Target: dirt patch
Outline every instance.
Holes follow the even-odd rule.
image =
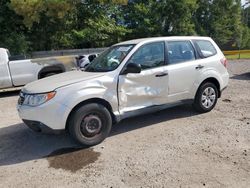
[[[233,101],[229,99],[225,99],[221,101],[223,101],[223,102],[227,103],[231,103]]]
[[[228,69],[231,76],[228,87],[222,94],[214,110],[208,113],[202,114],[197,113],[193,110],[191,105],[180,106],[157,112],[127,119],[112,128],[110,136],[99,145],[89,148],[81,148],[71,139],[67,133],[62,135],[47,135],[34,133],[26,126],[22,122],[18,115],[16,108],[19,93],[5,93],[2,98],[0,94],[0,187],[96,187],[178,187],[249,187],[250,183],[250,97],[250,81],[247,77],[250,72],[250,60],[229,62]]]
[[[74,172],[74,173],[83,168],[93,163],[99,159],[100,154],[99,152],[95,152],[92,148],[85,149],[77,148],[63,148],[53,152],[49,155],[47,157],[48,163],[49,161],[49,166],[50,168],[59,169],[63,169],[69,171]]]
[[[239,120],[243,122],[247,122],[248,125],[250,121],[250,118],[244,117],[240,118]]]

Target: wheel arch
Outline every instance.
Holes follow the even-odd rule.
[[[68,116],[66,121],[66,125],[65,129],[67,130],[69,125],[69,121],[71,117],[76,110],[77,109],[82,106],[86,105],[87,104],[95,103],[100,104],[107,108],[111,115],[113,124],[117,122],[117,120],[113,112],[112,106],[111,106],[109,102],[103,99],[99,98],[90,98],[92,99],[88,99],[83,101],[79,103],[75,106],[74,107],[70,112]]]
[[[45,75],[49,73],[62,73],[66,71],[65,67],[63,65],[57,64],[59,65],[53,65],[44,67],[39,71],[38,75],[38,79],[44,78]]]
[[[218,98],[222,97],[221,96],[221,89],[220,82],[214,77],[209,77],[207,78],[201,82],[196,92],[196,95],[194,96],[196,96],[199,89],[203,84],[208,82],[213,83],[216,87],[218,91]]]

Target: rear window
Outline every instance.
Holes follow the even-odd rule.
[[[195,52],[193,47],[190,41],[168,41],[168,64],[175,64],[190,61],[195,60]]]
[[[199,48],[201,55],[205,58],[212,56],[215,56],[213,55],[217,54],[217,52],[215,48],[211,42],[210,41],[202,40],[196,40],[195,42]]]

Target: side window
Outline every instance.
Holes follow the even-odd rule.
[[[190,41],[169,41],[168,44],[168,64],[173,64],[185,62],[195,60],[195,52],[193,47]]]
[[[95,58],[95,55],[90,55],[88,58],[91,63]]]
[[[164,65],[165,65],[164,57],[165,43],[163,42],[157,42],[153,43],[147,44],[141,47],[135,52],[131,58],[128,63],[133,63],[140,64],[142,69],[143,70],[161,66]]]
[[[195,40],[195,42],[198,46],[200,50],[200,52],[204,58],[206,58],[214,55],[218,53],[217,52],[215,48],[211,42],[210,41],[202,40]]]

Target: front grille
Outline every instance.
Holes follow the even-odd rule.
[[[22,105],[25,99],[25,97],[23,93],[21,91],[20,93],[18,101],[18,104],[21,105]]]

